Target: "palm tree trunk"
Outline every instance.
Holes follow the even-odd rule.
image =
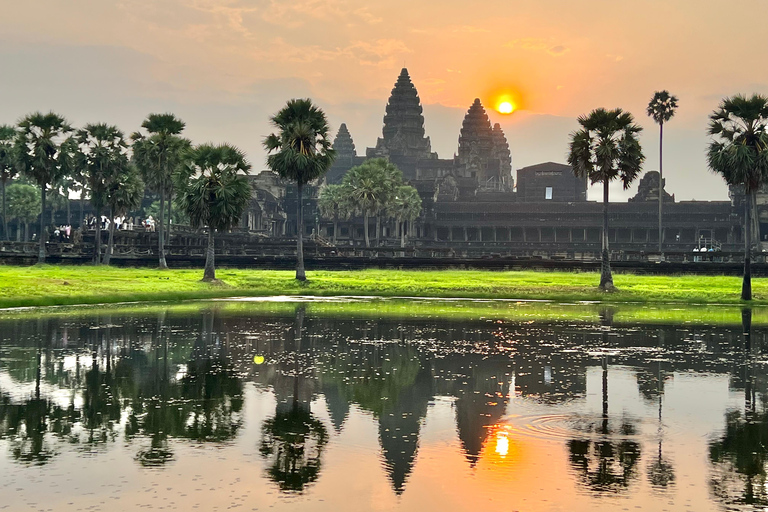
[[[406,222],[408,221],[404,221],[400,223],[401,243],[401,248],[405,248],[405,240]]]
[[[46,184],[41,184],[41,204],[40,225],[39,248],[38,263],[45,263],[46,256],[45,241],[45,218],[46,196]]]
[[[114,221],[114,208],[110,207],[110,218],[109,231],[108,244],[105,256],[103,261],[105,265],[109,265],[111,260],[111,256],[113,251],[114,239],[115,222]]]
[[[760,243],[759,217],[758,212],[756,196],[756,190],[752,192],[751,203],[751,215],[752,237],[752,241],[753,247]]]
[[[157,224],[158,232],[159,262],[159,267],[162,271],[168,268],[165,256],[164,219],[165,201],[165,191],[160,191],[160,205]]]
[[[662,243],[663,245],[663,226],[662,222],[663,206],[663,192],[664,188],[663,175],[663,120],[660,124],[659,160],[659,200],[658,229],[658,250],[660,254],[660,261],[664,261]]]
[[[380,217],[378,214],[376,217],[376,231],[375,236],[376,244],[378,247],[381,243],[380,241],[381,231],[381,226]]]
[[[300,281],[306,281],[306,278],[304,265],[303,242],[304,221],[303,216],[303,184],[299,181],[297,184],[298,191],[297,212],[297,256],[296,279]]]
[[[603,228],[602,253],[601,276],[599,288],[605,291],[614,291],[614,287],[610,263],[608,236],[609,226],[608,214],[609,194],[609,181],[606,177],[603,182],[604,187],[603,194]]]
[[[333,244],[336,245],[337,241],[338,223],[338,219],[334,218],[333,231],[334,229],[333,236]]]
[[[67,225],[71,225],[71,207],[69,195],[69,190],[67,187],[66,191],[67,195],[66,199],[67,205]]]
[[[366,247],[370,247],[369,230],[369,222],[368,211],[364,212],[364,235]]]
[[[6,188],[6,183],[3,179],[1,183],[2,187],[2,206],[3,228],[3,237],[5,241],[9,240],[8,226],[7,219],[7,211]]]
[[[745,198],[745,216],[744,239],[745,243],[744,258],[744,271],[742,287],[741,300],[747,301],[752,299],[751,276],[751,259],[752,231],[751,227],[752,199],[752,195],[751,191],[746,191]]]
[[[29,223],[25,221],[24,224],[24,230],[23,241],[28,243],[29,239]],[[21,231],[21,223],[19,221],[18,225],[19,231],[19,235]],[[17,238],[21,238],[18,235]]]
[[[81,191],[79,202],[80,218],[78,223],[81,230],[84,233],[87,226],[85,225],[84,218],[84,187]]]
[[[206,258],[204,270],[204,275],[202,281],[210,282],[211,281],[215,281],[215,250],[214,229],[209,226],[208,231],[208,245],[206,253]]]
[[[101,208],[96,208],[96,220],[95,225],[96,227],[94,243],[94,262],[97,266],[101,264],[101,241],[102,221],[101,216],[102,218]]]
[[[172,214],[172,203],[173,195],[171,192],[168,199],[168,212],[167,231],[167,235],[168,243],[170,246],[171,240],[171,236]]]

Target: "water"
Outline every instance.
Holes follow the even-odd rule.
[[[746,338],[739,310],[633,310],[491,302],[357,301],[308,302],[279,300],[262,302],[206,302],[164,307],[128,307],[32,311],[0,317],[0,510],[315,510],[320,511],[399,510],[403,511],[488,509],[554,511],[635,510],[764,510],[768,505],[765,468],[768,463],[767,325],[760,313]]]

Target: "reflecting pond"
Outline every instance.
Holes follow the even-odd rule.
[[[768,353],[768,312],[724,308],[626,308],[489,301],[315,300],[283,299],[249,301],[211,301],[162,306],[47,309],[0,313],[0,510],[227,510],[473,510],[482,509],[561,511],[626,510],[762,510],[768,506]]]

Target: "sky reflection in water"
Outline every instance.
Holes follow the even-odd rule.
[[[752,509],[767,506],[766,475],[768,436],[765,327],[752,327],[748,338],[741,325],[634,325],[617,322],[612,311],[601,311],[593,323],[525,321],[489,316],[474,321],[449,315],[368,317],[347,312],[343,303],[315,312],[308,304],[231,304],[218,302],[180,308],[73,312],[64,315],[0,319],[0,508],[69,510],[150,508],[218,510],[235,507],[245,510],[475,510],[479,507],[509,510],[691,510]]]

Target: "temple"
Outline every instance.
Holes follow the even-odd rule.
[[[499,124],[493,124],[479,97],[469,103],[461,125],[456,127],[457,145],[452,158],[441,158],[432,150],[419,95],[407,69],[401,69],[386,105],[381,136],[361,156],[351,128],[343,122],[334,137],[335,162],[324,178],[305,187],[303,203],[305,234],[311,256],[386,257],[459,258],[507,258],[563,260],[594,260],[600,258],[603,203],[587,198],[588,182],[575,176],[569,164],[549,161],[513,170],[509,140]],[[386,217],[368,219],[376,246],[365,248],[363,218],[354,216],[336,222],[321,217],[316,202],[324,186],[341,182],[346,172],[370,158],[385,158],[401,169],[406,182],[417,190],[422,200],[422,214],[406,226],[406,247],[402,248],[397,223]],[[222,235],[223,255],[234,263],[253,264],[253,260],[278,263],[295,254],[297,188],[268,169],[250,177],[253,194],[238,230]],[[733,187],[727,201],[678,201],[674,194],[664,191],[663,251],[673,261],[702,260],[701,252],[722,253],[721,261],[736,261],[743,250],[744,192]],[[614,259],[649,261],[658,256],[658,213],[659,173],[649,170],[640,179],[637,193],[627,202],[614,202],[609,205],[610,228],[607,236]],[[204,254],[206,241],[198,232],[181,225],[173,225],[170,256],[188,263]],[[141,231],[117,232],[117,255],[139,260],[152,243],[152,234]],[[768,190],[759,191],[754,209],[753,240],[759,241],[760,255],[768,254]],[[0,242],[0,256],[25,258],[24,244]],[[89,253],[62,247],[60,257],[89,258]],[[82,241],[92,243],[93,232],[86,232]],[[91,204],[81,205],[86,213],[92,213]]]
[[[333,232],[333,223],[318,217],[313,205],[324,183],[339,183],[348,170],[370,158],[385,158],[400,168],[407,183],[416,188],[422,199],[423,211],[419,219],[408,227],[408,241],[414,247],[429,248],[434,255],[465,256],[501,255],[534,257],[591,258],[599,251],[603,204],[587,199],[588,182],[574,176],[570,166],[555,162],[546,162],[518,169],[513,177],[510,147],[501,126],[492,122],[478,97],[469,105],[458,133],[458,146],[453,158],[442,159],[432,150],[418,93],[407,69],[402,68],[386,105],[381,138],[360,157],[347,124],[340,125],[333,144],[338,157],[323,181],[312,188],[306,202],[305,234],[335,240],[339,248],[363,246],[363,220],[355,217],[338,224],[338,233]],[[741,249],[743,213],[740,208],[737,193],[732,193],[732,201],[678,201],[665,191],[665,225],[663,242],[667,251],[688,251],[700,248],[737,251]],[[637,253],[654,252],[658,246],[658,171],[649,171],[640,179],[638,193],[627,202],[611,203],[609,240],[612,250]],[[268,194],[256,193],[260,199],[258,212],[271,211],[272,220],[260,224],[270,227],[269,236],[295,236],[295,190],[288,186],[281,212],[274,208],[271,198],[281,195],[271,187]],[[381,245],[396,244],[395,226],[382,218]],[[768,200],[760,220],[768,219]],[[266,181],[258,177],[254,179],[255,190],[262,190],[256,181]],[[761,239],[768,237],[768,222],[764,222],[765,232]]]

